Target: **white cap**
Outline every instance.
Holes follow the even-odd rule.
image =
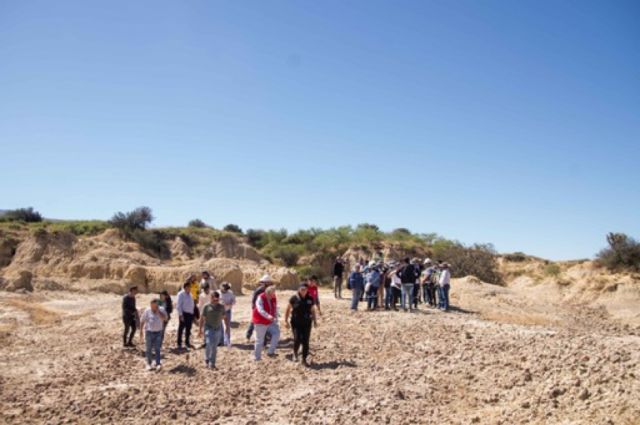
[[[259,282],[260,283],[271,283],[272,281],[272,280],[269,274],[264,274],[266,275],[263,275]]]
[[[432,260],[428,258],[425,259],[423,264],[431,264],[432,262]]]

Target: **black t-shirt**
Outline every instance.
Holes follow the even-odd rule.
[[[292,307],[292,311],[291,320],[292,323],[303,323],[312,321],[312,309],[314,305],[314,300],[308,293],[305,297],[301,297],[297,294],[290,298],[289,302]]]
[[[342,278],[344,270],[344,266],[342,263],[338,262],[337,262],[334,264],[333,275]]]
[[[123,296],[122,307],[123,317],[128,318],[136,318],[136,302],[134,297],[127,294]]]

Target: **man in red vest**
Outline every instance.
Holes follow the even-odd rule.
[[[260,361],[266,333],[268,333],[272,336],[267,355],[271,357],[276,356],[275,351],[277,347],[280,335],[280,331],[278,321],[278,313],[276,296],[275,291],[275,286],[270,286],[266,288],[264,293],[260,294],[256,300],[256,304],[252,314],[252,322],[255,326],[256,333],[255,348],[255,360]]]

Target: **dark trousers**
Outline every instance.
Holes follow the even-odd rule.
[[[394,287],[392,287],[391,307],[394,309],[397,309],[397,303],[398,301],[401,297],[401,289]]]
[[[291,322],[292,329],[294,337],[294,353],[296,357],[297,357],[300,346],[302,345],[302,356],[305,361],[309,353],[309,343],[311,330],[312,326],[312,321],[302,322],[298,323],[294,322]]]
[[[193,314],[184,312],[183,315],[183,319],[179,322],[177,339],[177,343],[178,347],[182,347],[182,337],[184,331],[185,337],[185,346],[188,347],[190,346],[190,342],[191,332],[194,316]]]
[[[420,285],[419,283],[415,283],[414,285],[413,294],[413,299],[412,301],[415,309],[416,308],[417,309],[418,304],[420,300]]]
[[[123,317],[124,328],[123,339],[123,345],[132,344],[132,340],[135,333],[137,327],[136,324],[136,317]]]
[[[431,284],[432,283],[428,283],[423,285],[423,294],[424,302],[429,304],[431,306],[435,306],[436,304],[435,285]]]

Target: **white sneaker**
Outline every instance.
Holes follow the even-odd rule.
[[[160,363],[156,363],[155,368],[158,371],[162,369],[162,365]]]
[[[152,364],[151,363],[147,363],[146,368],[147,371],[151,371],[155,369],[154,368]]]

